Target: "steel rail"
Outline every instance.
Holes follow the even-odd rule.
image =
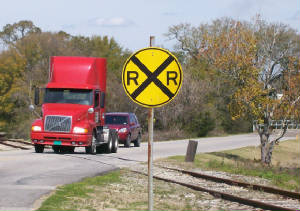
[[[300,193],[296,192],[288,191],[271,187],[260,185],[243,182],[214,176],[204,174],[200,173],[183,170],[178,169],[174,168],[165,167],[159,166],[159,167],[171,170],[180,172],[197,178],[201,178],[213,181],[215,182],[224,183],[231,185],[238,186],[255,190],[263,191],[269,193],[276,194],[291,198],[300,200]]]
[[[9,139],[7,140],[5,140],[5,141],[17,143],[21,143],[27,145],[33,146],[34,145],[30,142],[27,142],[23,140]]]
[[[181,185],[197,191],[207,192],[208,193],[216,197],[224,199],[229,201],[236,202],[258,208],[260,208],[275,211],[300,211],[298,210],[279,206],[255,200],[248,199],[232,195],[233,194],[224,193],[222,192],[209,189],[194,185],[177,181],[176,180],[168,179],[157,176],[153,176],[153,178],[167,182]],[[133,172],[147,176],[147,174],[139,171],[131,170]]]
[[[24,150],[28,150],[31,148],[28,148],[20,146],[13,145],[8,143],[4,143],[1,141],[0,140],[0,144],[11,147],[16,148],[18,148]]]

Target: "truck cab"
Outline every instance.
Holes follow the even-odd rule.
[[[75,147],[85,147],[86,153],[95,154],[100,151],[112,152],[116,152],[118,147],[118,141],[114,130],[104,127],[105,98],[106,86],[106,59],[102,58],[80,57],[51,57],[49,75],[49,81],[44,90],[44,99],[42,105],[42,111],[41,118],[34,121],[32,125],[31,134],[31,140],[35,147],[36,153],[42,153],[46,145],[51,146],[56,153],[74,152]],[[37,93],[35,98],[40,98]],[[39,99],[34,99],[37,103]]]

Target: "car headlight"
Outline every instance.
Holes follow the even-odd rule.
[[[88,131],[88,129],[79,127],[74,127],[73,132],[74,133],[87,133]]]
[[[43,131],[42,130],[41,126],[32,126],[32,131],[37,132]]]
[[[127,132],[127,128],[121,128],[121,130],[120,128],[118,132],[125,133],[123,132]]]

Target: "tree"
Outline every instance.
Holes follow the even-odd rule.
[[[9,24],[5,25],[0,33],[0,39],[7,45],[13,44],[17,41],[21,39],[27,35],[33,33],[40,33],[41,31],[41,29],[40,28],[35,26],[32,21],[24,20],[22,21],[17,22],[19,23]]]
[[[21,74],[20,69],[24,68],[24,61],[15,51],[11,50],[12,51],[2,52],[0,55],[0,131],[9,129],[10,122],[13,122],[14,116],[16,115],[14,111],[15,107],[21,103],[13,97],[17,93],[20,91],[19,87],[16,85],[17,81]]]
[[[231,69],[230,65],[233,66],[239,58],[237,57],[232,57],[232,62],[228,64],[226,68],[222,67],[222,68],[217,67],[224,64],[225,56],[229,56],[229,52],[225,55],[224,52],[234,51],[234,46],[229,47],[229,35],[235,35],[235,24],[232,19],[214,20],[211,24],[200,24],[198,27],[194,27],[189,24],[180,24],[169,28],[169,32],[165,35],[172,39],[176,39],[178,42],[174,48],[179,52],[185,55],[184,63],[185,75],[188,70],[192,75],[192,80],[195,80],[198,84],[198,86],[204,86],[201,84],[206,84],[206,88],[198,93],[204,98],[200,104],[194,105],[194,109],[197,108],[200,110],[207,109],[212,114],[216,124],[215,130],[217,134],[222,133],[222,131],[232,131],[228,125],[240,125],[235,128],[242,128],[247,131],[249,124],[246,120],[240,120],[238,123],[231,120],[227,106],[235,88],[235,84],[229,74]],[[216,46],[218,50],[213,51]],[[235,132],[242,132],[240,129]],[[219,55],[224,55],[221,59]],[[196,110],[191,113],[197,112]],[[219,64],[216,66],[216,62]]]
[[[257,130],[260,137],[261,145],[261,161],[266,164],[270,164],[274,145],[282,138],[286,131],[287,125],[283,128],[282,132],[278,137],[271,139],[271,135],[273,131],[272,120],[275,118],[281,118],[285,120],[300,113],[296,106],[299,105],[299,96],[300,92],[299,88],[296,84],[300,84],[299,77],[299,61],[295,58],[299,58],[299,42],[297,38],[299,36],[294,30],[283,24],[269,24],[259,19],[254,22],[241,22],[226,18],[213,21],[211,25],[203,24],[196,28],[187,24],[183,24],[171,27],[167,36],[178,40],[177,48],[186,53],[188,57],[194,60],[201,61],[207,64],[207,69],[212,73],[212,77],[221,84],[221,86],[227,90],[220,93],[225,101],[230,100],[228,102],[230,111],[233,119],[245,118],[252,121],[257,120],[261,123]],[[277,94],[281,94],[284,96],[279,99]]]
[[[299,61],[296,59],[299,58],[299,35],[292,29],[286,25],[282,24],[267,23],[258,17],[255,22],[253,29],[257,38],[257,48],[255,64],[259,71],[259,82],[262,83],[257,90],[256,99],[249,102],[258,102],[255,107],[251,109],[253,114],[261,124],[256,126],[261,142],[261,159],[263,163],[270,164],[274,145],[279,143],[279,140],[285,135],[287,128],[287,120],[291,118],[299,113],[299,106],[300,92],[299,87],[293,86],[300,83],[299,76]],[[274,130],[272,123],[272,119],[283,119],[284,125],[279,136],[272,138],[271,135]]]

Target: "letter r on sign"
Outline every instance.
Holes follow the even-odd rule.
[[[176,86],[177,84],[176,80],[178,75],[177,72],[173,71],[167,71],[167,85],[169,85],[169,81],[172,80],[173,81]]]
[[[127,85],[130,85],[130,80],[133,80],[136,86],[137,85],[138,85],[137,79],[139,75],[138,76],[138,72],[134,71],[127,71]]]

